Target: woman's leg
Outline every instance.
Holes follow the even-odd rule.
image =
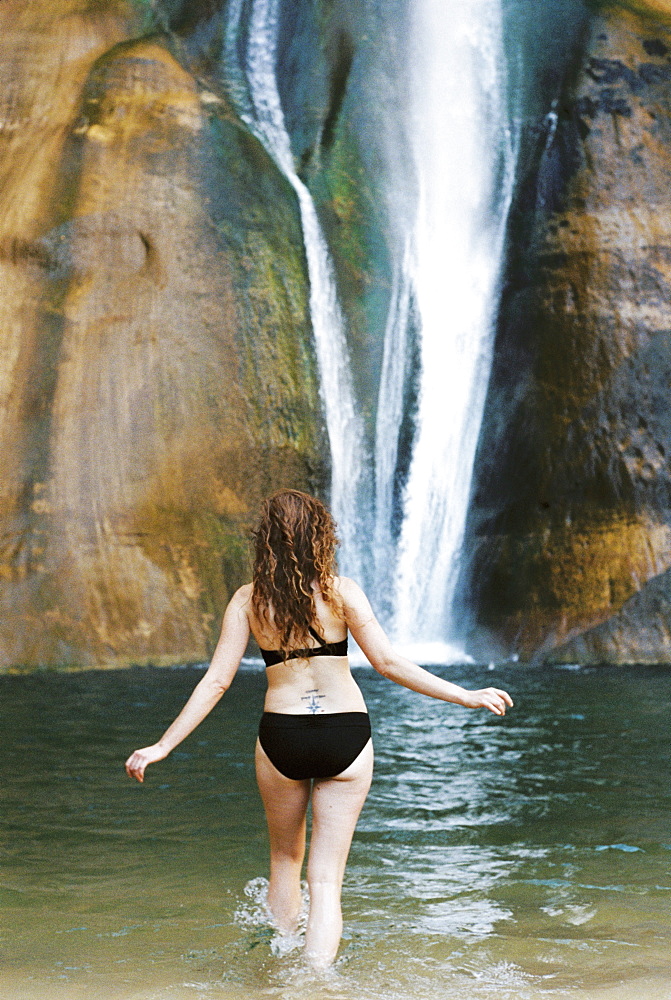
[[[257,779],[266,814],[270,843],[270,876],[268,894],[268,904],[281,932],[288,933],[295,929],[302,904],[300,882],[305,849],[306,827],[306,814],[310,793],[310,781],[296,781],[285,777],[271,762],[257,740],[255,759]]]
[[[370,739],[357,758],[348,768],[335,778],[316,780],[313,787],[312,804],[312,828],[308,864],[307,877],[310,894],[310,908],[306,936],[306,956],[312,965],[319,968],[328,966],[335,958],[342,933],[341,890],[345,867],[355,827],[371,784],[373,765],[373,747]]]

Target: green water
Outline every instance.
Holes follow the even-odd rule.
[[[199,675],[195,670],[36,675],[0,678],[2,735],[0,999],[221,1000],[256,997],[319,998],[453,998],[513,1000],[560,997],[659,1000],[671,998],[671,779],[668,718],[671,672],[663,669],[543,670],[509,667],[444,669],[444,675],[473,687],[491,683],[511,689],[517,706],[504,720],[444,705],[395,687],[368,670],[356,671],[373,717],[377,757],[375,781],[355,837],[344,892],[346,934],[337,968],[322,979],[303,970],[298,953],[273,954],[272,933],[257,918],[257,905],[244,886],[266,874],[266,833],[253,775],[252,752],[265,683],[259,671],[243,670],[218,709],[167,761],[151,769],[144,788],[129,781],[121,765],[130,750],[157,737],[178,710]]]

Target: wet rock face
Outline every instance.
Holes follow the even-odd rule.
[[[642,14],[655,19],[665,24],[671,23],[671,0],[620,0],[620,5],[633,11],[638,14]]]
[[[282,4],[278,56],[278,81],[286,123],[299,172],[311,191],[331,256],[351,359],[353,387],[366,430],[369,447],[374,450],[375,424],[384,336],[396,258],[403,253],[403,238],[396,228],[406,203],[413,197],[405,119],[404,62],[407,57],[407,0],[386,0],[382,11],[374,4],[344,0],[293,0]]]
[[[671,379],[671,32],[662,24],[618,7],[606,7],[593,17],[580,59],[560,101],[551,109],[539,134],[537,170],[520,185],[511,225],[511,259],[505,283],[494,367],[476,469],[476,483],[470,528],[474,557],[468,572],[476,634],[520,655],[585,661],[654,659],[650,635],[668,633],[662,599],[633,599],[646,583],[671,567],[671,409],[668,405]],[[630,624],[639,615],[649,626],[645,641]],[[622,608],[630,627],[614,626],[603,636]],[[658,643],[659,660],[668,659],[668,637]]]
[[[311,341],[304,256],[296,201],[283,178],[222,97],[203,89],[162,36],[141,38],[142,24],[128,4],[67,4],[16,3],[0,7],[0,70],[7,73],[0,136],[0,334],[4,362],[0,378],[0,432],[4,466],[0,498],[3,543],[0,555],[0,667],[185,662],[208,658],[230,590],[249,577],[246,533],[261,497],[281,484],[323,491],[326,475],[321,413]]]

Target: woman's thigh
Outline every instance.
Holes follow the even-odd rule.
[[[310,780],[298,781],[287,778],[273,765],[257,740],[255,756],[257,780],[267,819],[272,849],[280,849],[295,850],[305,838],[305,819],[310,796]]]
[[[354,762],[342,773],[333,778],[314,781],[312,800],[312,828],[308,869],[308,878],[342,881],[346,862],[356,824],[371,785],[374,758],[372,741],[370,739]]]

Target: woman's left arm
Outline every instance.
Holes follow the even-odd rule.
[[[183,709],[157,743],[135,751],[126,762],[125,767],[128,774],[142,783],[146,768],[149,764],[162,760],[199,725],[219,701],[232,682],[246,648],[249,637],[249,625],[247,616],[248,588],[242,587],[234,594],[225,612],[220,637],[208,670],[197,685]]]
[[[395,651],[384,631],[377,621],[366,596],[353,581],[340,577],[340,592],[343,599],[346,621],[356,641],[374,668],[382,675],[400,685],[433,698],[461,705],[470,708],[485,708],[499,716],[505,715],[506,708],[514,706],[512,699],[506,691],[492,687],[476,690],[469,690],[438,677]]]

